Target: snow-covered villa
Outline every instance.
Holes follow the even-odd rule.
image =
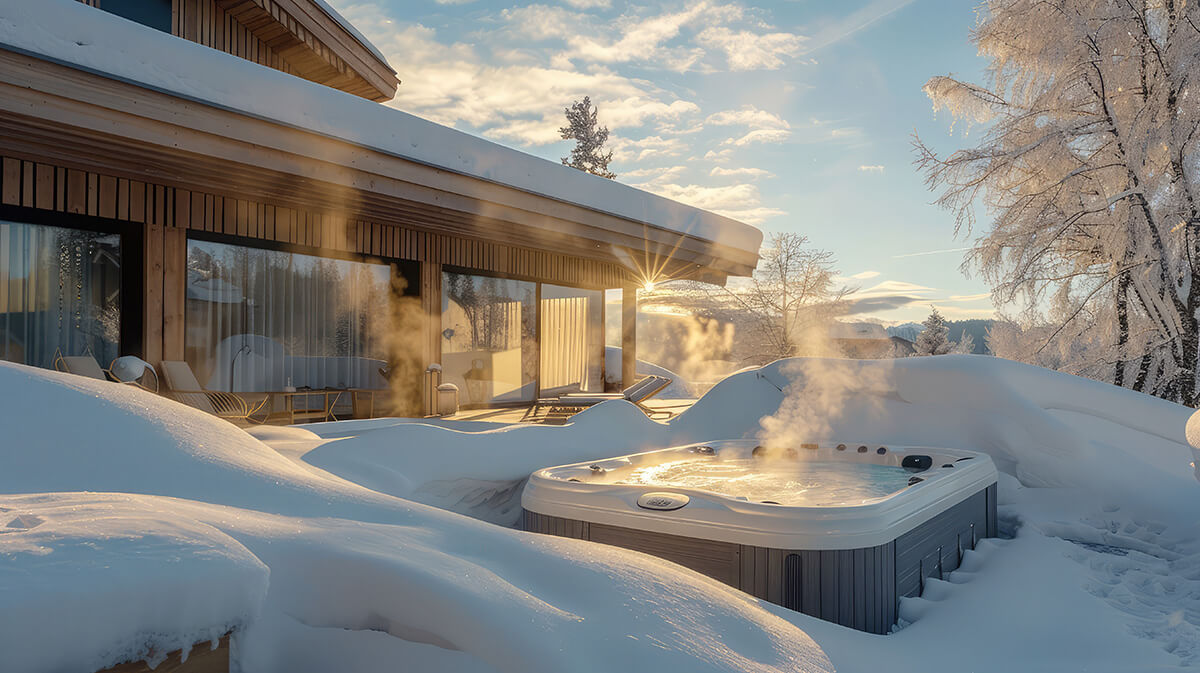
[[[437,125],[383,105],[396,94],[400,80],[378,50],[322,0],[43,0],[0,4],[0,349],[3,359],[51,368],[57,355],[92,355],[102,367],[123,354],[151,362],[186,361],[201,384],[212,390],[387,389],[398,392],[390,404],[365,405],[357,414],[420,413],[422,373],[433,362],[460,388],[462,404],[487,405],[530,401],[547,392],[598,391],[605,385],[605,290],[623,289],[621,372],[606,372],[610,383],[629,383],[634,374],[636,288],[659,278],[688,277],[717,282],[753,271],[762,235],[752,227]]]

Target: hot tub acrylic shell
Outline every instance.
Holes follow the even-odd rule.
[[[901,464],[907,456],[929,456],[931,468],[911,473],[915,483],[889,495],[858,503],[829,506],[789,506],[750,501],[701,490],[653,485],[612,483],[639,466],[690,456],[716,460],[748,457],[759,444],[749,440],[711,442],[541,470],[531,475],[522,497],[525,530],[584,539],[637,550],[676,562],[776,604],[865,631],[885,634],[895,622],[898,597],[919,595],[927,577],[939,577],[958,567],[963,552],[996,532],[996,470],[988,455],[963,450],[920,447],[892,448],[848,443],[773,450],[776,459]],[[647,509],[637,503],[649,493],[664,493],[661,504],[677,509]]]

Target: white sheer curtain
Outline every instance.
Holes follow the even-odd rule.
[[[602,310],[603,292],[543,284],[541,294],[540,384],[543,396],[571,392],[602,392],[603,337]]]
[[[119,353],[120,317],[120,236],[52,226],[0,221],[0,355],[6,360],[51,368],[56,350],[68,355],[93,355],[102,366],[107,366]]]
[[[278,391],[288,388],[387,388],[380,369],[387,365],[390,270],[389,266],[200,241],[189,241],[188,252],[186,355],[198,378],[212,389],[242,391]]]

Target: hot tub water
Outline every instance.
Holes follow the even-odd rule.
[[[798,460],[748,458],[716,460],[709,457],[692,457],[634,468],[612,483],[653,486],[657,488],[679,488],[698,489],[750,501],[792,506],[832,506],[857,505],[890,495],[906,487],[912,472],[898,466],[840,461]]]

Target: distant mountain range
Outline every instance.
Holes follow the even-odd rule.
[[[964,332],[970,334],[974,341],[973,354],[991,354],[986,343],[986,333],[995,321],[988,319],[967,319],[969,320],[947,321],[949,329],[948,339],[956,342],[960,341]],[[914,322],[885,327],[889,336],[896,336],[913,342],[924,328],[922,324]]]

